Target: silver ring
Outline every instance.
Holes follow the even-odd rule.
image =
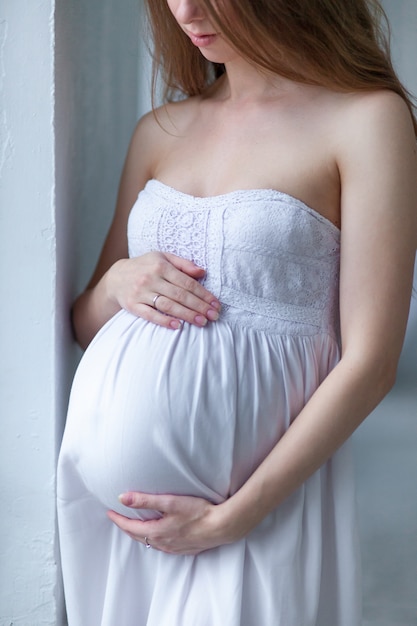
[[[148,539],[149,538],[145,537],[145,544],[147,549],[151,548],[152,547],[148,541]]]
[[[158,310],[156,306],[156,302],[158,298],[159,298],[161,294],[156,294],[153,299],[153,307],[157,310]]]

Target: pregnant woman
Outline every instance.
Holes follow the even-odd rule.
[[[410,99],[393,71],[378,20],[381,12],[378,3],[356,0],[149,0],[148,9],[154,36],[156,69],[161,70],[166,86],[166,104],[138,121],[125,162],[115,215],[90,284],[72,307],[75,337],[86,350],[74,380],[59,467],[59,521],[69,626],[360,626],[360,574],[349,436],[392,387],[407,320],[417,239],[417,174],[415,124]]]

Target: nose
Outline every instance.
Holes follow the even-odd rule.
[[[194,21],[204,19],[204,13],[203,8],[198,0],[178,0],[176,8],[174,15],[177,21],[181,24],[188,24]]]

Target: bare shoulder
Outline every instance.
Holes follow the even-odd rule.
[[[404,100],[396,93],[386,90],[379,90],[372,92],[358,93],[346,95],[340,108],[340,113],[337,120],[340,155],[343,161],[353,158],[361,160],[361,154],[364,159],[369,152],[374,153],[379,150],[389,149],[393,158],[401,153],[410,155],[416,152],[416,143],[411,114]]]
[[[135,166],[143,172],[145,178],[150,176],[153,168],[153,164],[157,150],[158,137],[161,130],[158,124],[155,112],[151,111],[142,116],[136,126],[131,141],[129,151],[129,158],[134,162]]]
[[[346,112],[356,115],[359,114],[360,118],[372,117],[376,115],[394,119],[407,118],[411,118],[406,103],[400,95],[390,90],[384,89],[371,91],[358,92],[347,94],[345,98],[346,104]]]
[[[354,94],[346,98],[341,108],[336,131],[338,136],[336,155],[341,184],[342,214],[346,224],[347,214],[354,213],[352,206],[362,204],[357,198],[361,198],[368,212],[371,205],[378,206],[381,212],[397,211],[397,215],[406,212],[415,223],[417,200],[417,147],[412,117],[407,105],[398,94],[384,90],[371,93]]]
[[[338,135],[337,152],[337,159],[341,183],[341,209],[345,235],[350,232],[355,234],[352,240],[357,236],[357,228],[363,228],[365,232],[379,232],[381,240],[383,231],[388,223],[393,233],[395,229],[393,225],[396,221],[401,221],[402,229],[399,238],[404,242],[411,237],[415,251],[417,231],[417,147],[412,117],[407,105],[399,95],[386,90],[348,95],[346,96],[338,118],[337,131]]]
[[[199,98],[195,97],[163,105],[145,114],[138,122],[132,137],[130,150],[133,160],[141,166],[141,170],[147,173],[147,178],[153,177],[161,161],[171,148],[174,141],[185,134],[188,128],[198,116],[199,106],[198,107]],[[142,162],[146,157],[146,163]]]
[[[180,101],[167,103],[144,115],[139,122],[136,129],[136,133],[143,138],[153,141],[163,140],[168,135],[181,133],[188,124],[198,115],[201,98],[197,97],[192,97]]]

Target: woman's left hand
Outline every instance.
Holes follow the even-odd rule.
[[[222,534],[220,518],[220,505],[215,505],[205,499],[189,496],[163,495],[144,494],[137,492],[128,492],[119,497],[120,502],[131,509],[146,509],[159,511],[162,516],[158,519],[143,521],[129,518],[112,511],[108,511],[108,518],[133,539],[160,551],[173,554],[193,555],[232,541]]]

